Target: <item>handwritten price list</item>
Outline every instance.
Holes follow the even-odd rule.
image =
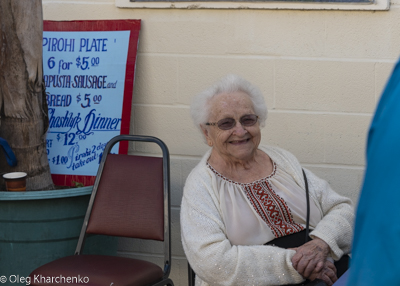
[[[95,176],[106,143],[113,137],[120,134],[125,75],[130,31],[114,31],[112,32],[44,32],[43,41],[44,77],[47,95],[49,122],[49,130],[47,138],[47,148],[48,158],[52,174],[59,174]],[[118,146],[112,151],[116,153]]]

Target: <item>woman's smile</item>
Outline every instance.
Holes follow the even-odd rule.
[[[235,140],[229,141],[230,144],[235,145],[241,145],[245,144],[249,142],[250,138],[246,138],[248,139]]]

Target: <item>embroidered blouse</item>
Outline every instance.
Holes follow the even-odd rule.
[[[295,250],[276,247],[260,245],[268,241],[267,235],[261,231],[249,226],[255,222],[261,227],[266,224],[256,212],[239,186],[222,179],[207,166],[207,161],[212,150],[210,148],[187,177],[183,194],[180,213],[182,245],[186,256],[196,275],[196,286],[207,286],[213,285],[228,286],[239,286],[250,285],[259,286],[297,284],[305,280],[293,267],[291,260],[295,254]],[[304,167],[308,181],[310,196],[310,203],[317,206],[321,220],[310,233],[310,237],[318,237],[327,242],[331,249],[330,255],[337,261],[344,253],[349,253],[353,234],[354,209],[350,200],[340,195],[333,190],[326,181],[318,177]],[[259,149],[267,154],[277,166],[276,175],[268,180],[272,188],[287,204],[296,223],[303,224],[296,220],[296,206],[300,200],[305,200],[305,193],[302,168],[295,156],[289,152],[277,147],[259,145]],[[286,195],[279,187],[279,194],[276,187],[282,184],[303,188],[299,199],[293,198],[293,206],[289,201],[290,194],[296,194],[295,190],[291,190]],[[288,180],[274,181],[281,169],[287,174],[281,176],[286,178],[289,173]],[[246,205],[245,210],[238,212],[233,211],[242,208],[234,205],[240,203]],[[313,209],[311,225],[315,226],[315,212]],[[256,241],[257,245],[250,245],[247,240]],[[233,201],[230,205],[225,203],[225,198]],[[244,212],[251,215],[249,219],[245,219]],[[233,243],[243,243],[249,245],[233,245]],[[238,239],[232,230],[234,225]],[[240,219],[239,223],[234,224],[236,219]],[[236,217],[226,218],[230,215]]]
[[[305,229],[307,212],[306,197],[305,191],[296,183],[292,177],[273,161],[273,172],[268,176],[250,183],[238,183],[228,179],[215,170],[208,162],[207,165],[216,175],[217,185],[221,207],[223,220],[226,226],[227,237],[232,245],[258,245],[266,243],[276,238],[298,232]],[[322,218],[320,213],[314,201],[310,199],[310,229],[314,229]]]

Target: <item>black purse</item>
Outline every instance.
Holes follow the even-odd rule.
[[[284,248],[294,248],[298,247],[311,240],[312,240],[309,236],[310,205],[308,183],[308,181],[305,172],[302,170],[305,183],[306,195],[307,210],[306,219],[306,229],[297,233],[277,238],[265,244],[279,247]],[[349,255],[343,255],[341,259],[335,262],[334,264],[337,270],[337,277],[339,278],[348,269],[349,263]],[[311,281],[307,279],[306,281],[299,284],[291,284],[286,286],[328,286],[324,281],[318,279]]]

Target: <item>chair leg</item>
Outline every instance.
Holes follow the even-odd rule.
[[[188,286],[194,286],[195,284],[195,273],[191,267],[189,263],[188,264]]]

